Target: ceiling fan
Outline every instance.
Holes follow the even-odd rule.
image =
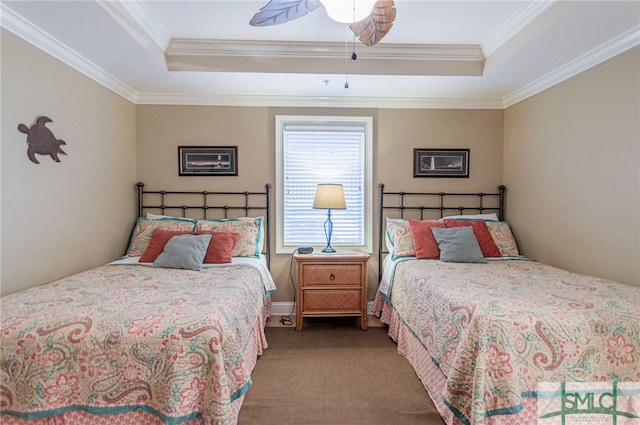
[[[271,0],[256,13],[250,21],[251,26],[268,26],[282,24],[299,18],[323,6],[334,20],[330,8],[345,4],[355,11],[358,0],[351,1],[347,0]],[[390,30],[396,17],[396,11],[393,0],[377,0],[368,16],[356,21],[350,20],[349,28],[362,43],[368,46],[372,46],[378,43]]]

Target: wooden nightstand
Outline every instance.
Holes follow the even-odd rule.
[[[362,330],[367,330],[367,263],[370,256],[364,252],[355,252],[350,254],[294,254],[296,265],[296,331],[301,331],[304,317],[326,317],[355,316],[360,317],[361,326]]]

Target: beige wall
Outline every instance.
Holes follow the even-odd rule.
[[[2,114],[1,123],[1,293],[6,294],[41,284],[108,262],[124,252],[133,221],[135,194],[135,109],[131,103],[3,29],[1,39]],[[27,158],[26,135],[16,130],[19,123],[31,125],[39,115],[46,115],[54,121],[48,125],[57,138],[67,141],[59,164],[47,156],[38,156],[40,164],[36,165]]]
[[[508,186],[507,213],[524,254],[540,261],[571,270],[640,285],[639,181],[640,153],[640,48],[635,48],[512,107],[505,110],[504,182]]]
[[[384,183],[388,190],[488,191],[505,182],[509,187],[507,213],[525,255],[570,269],[638,284],[639,199],[638,48],[626,53],[504,111],[498,110],[436,110],[273,108],[134,105],[7,32],[2,32],[2,166],[1,243],[2,294],[36,285],[109,261],[124,251],[135,216],[133,182],[143,180],[149,188],[183,188],[201,190],[212,186],[228,189],[262,189],[266,182],[274,183],[274,116],[280,114],[364,115],[374,117],[374,183]],[[178,177],[177,150],[178,145],[238,145],[239,177]],[[471,148],[469,179],[412,178],[413,148]],[[40,165],[33,164],[26,158],[26,136],[16,130],[19,123],[31,124],[37,116],[47,114],[55,121],[48,126],[69,144],[60,164],[42,156]],[[291,301],[293,294],[289,277],[289,255],[279,255],[272,259],[272,270],[278,286],[274,301]],[[369,299],[376,288],[377,267],[375,254],[370,265]]]
[[[376,183],[384,183],[386,190],[445,191],[496,191],[498,185],[502,184],[503,110],[403,110],[389,109],[378,111],[377,130],[375,141],[375,170]],[[470,178],[413,178],[413,148],[470,148]]]
[[[502,169],[502,148],[503,112],[494,110],[383,110],[361,109],[272,108],[217,107],[195,106],[152,106],[138,105],[136,109],[137,147],[137,176],[150,189],[167,189],[214,190],[220,188],[235,190],[261,190],[266,182],[275,183],[275,115],[342,115],[374,117],[374,184],[384,182],[389,190],[493,190],[501,183]],[[238,145],[238,177],[178,177],[177,149],[178,145]],[[470,179],[437,179],[413,178],[413,150],[417,148],[470,148]],[[272,299],[277,302],[293,301],[293,293],[289,276],[290,255],[273,255],[271,269],[278,288]],[[377,258],[373,254],[369,272],[369,299],[373,298],[377,284]]]

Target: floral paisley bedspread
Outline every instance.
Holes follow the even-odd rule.
[[[46,285],[2,297],[1,302],[0,355],[0,407],[2,413],[27,418],[41,418],[77,408],[96,414],[142,410],[157,414],[167,423],[175,423],[201,416],[206,424],[223,424],[235,421],[228,417],[230,404],[251,386],[250,373],[243,359],[243,350],[251,333],[258,324],[261,311],[274,284],[266,270],[253,265],[238,264],[211,267],[198,271],[158,268],[139,265],[108,265],[77,274]]]
[[[536,262],[519,260],[491,261],[486,264],[447,263],[436,260],[409,260],[398,263],[392,280],[383,297],[390,301],[402,319],[427,349],[446,377],[446,387],[442,399],[464,423],[483,424],[486,416],[513,413],[520,411],[523,397],[535,397],[537,383],[544,381],[640,381],[640,288],[568,272]]]

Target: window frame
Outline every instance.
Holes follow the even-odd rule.
[[[276,245],[276,254],[291,254],[298,246],[284,246],[284,132],[286,125],[306,125],[322,127],[338,126],[342,127],[351,125],[363,128],[365,140],[364,147],[365,151],[364,180],[363,184],[364,192],[364,245],[353,246],[340,245],[334,246],[339,252],[351,249],[360,249],[369,253],[373,253],[373,128],[373,116],[327,116],[305,115],[275,115],[275,127],[276,183],[275,187]],[[314,246],[314,248],[320,249],[324,246]]]

